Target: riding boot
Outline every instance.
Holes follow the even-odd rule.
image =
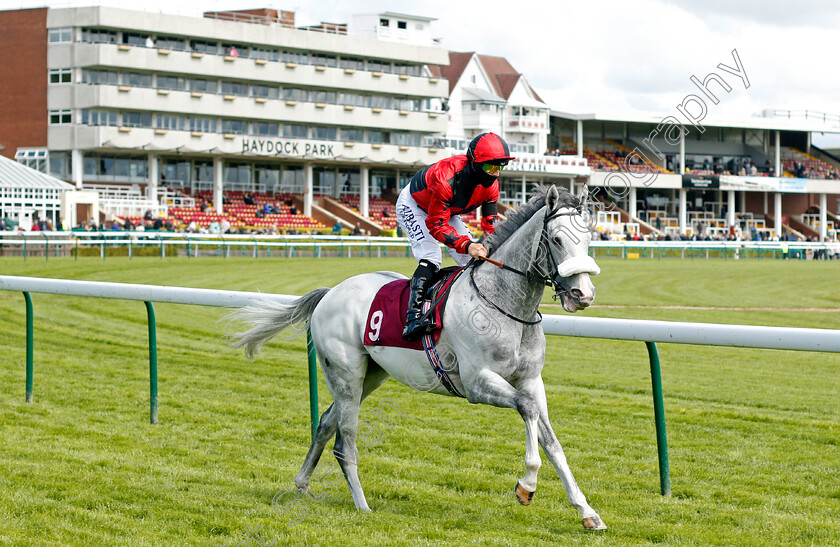
[[[425,334],[425,328],[421,321],[423,313],[422,308],[428,286],[436,269],[435,265],[425,260],[421,260],[418,267],[410,281],[409,289],[410,289],[406,322],[402,337],[407,340],[414,340]]]

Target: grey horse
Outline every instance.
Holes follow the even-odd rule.
[[[473,263],[452,285],[437,350],[452,385],[471,402],[515,409],[522,417],[526,426],[525,476],[518,481],[513,492],[522,504],[530,504],[537,485],[538,470],[541,464],[538,442],[558,472],[571,504],[581,513],[583,526],[588,530],[601,530],[607,527],[586,500],[572,474],[563,451],[549,421],[545,391],[541,376],[545,355],[546,338],[539,322],[538,308],[546,285],[552,285],[565,310],[572,313],[591,305],[596,293],[589,276],[600,271],[588,253],[590,232],[580,213],[585,210],[586,188],[576,197],[553,186],[537,188],[533,197],[510,214],[485,241],[493,260],[505,266],[504,270],[488,263]],[[379,327],[367,324],[368,311],[376,293],[385,284],[405,277],[392,271],[356,275],[331,288],[314,289],[288,306],[266,299],[232,312],[232,318],[250,327],[247,331],[232,335],[234,347],[244,347],[247,356],[252,358],[269,339],[289,328],[298,327],[293,336],[309,327],[333,403],[323,414],[312,443],[294,483],[300,493],[305,493],[327,442],[336,435],[334,450],[357,510],[370,510],[358,477],[356,439],[361,401],[391,377],[417,390],[450,395],[428,362],[424,352],[410,349],[363,345],[366,330]]]

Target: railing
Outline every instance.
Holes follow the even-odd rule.
[[[543,315],[542,324],[544,334],[645,342],[649,356],[659,464],[661,495],[670,495],[671,489],[660,365],[656,342],[718,346],[840,353],[840,330],[751,326]],[[150,424],[158,423],[158,394],[156,332],[153,302],[159,302],[220,307],[243,307],[265,297],[288,305],[299,297],[290,295],[268,295],[260,293],[70,280],[7,276],[0,276],[0,290],[19,291],[24,294],[26,310],[26,402],[34,403],[34,316],[31,292],[76,296],[143,301],[147,309],[149,336],[150,402]],[[313,438],[318,424],[317,362],[311,335],[307,332],[311,430]]]
[[[291,258],[296,256],[383,257],[410,256],[410,244],[406,238],[365,236],[227,234],[201,234],[158,231],[50,232],[26,232],[0,231],[0,255],[41,256],[48,260],[50,256],[90,256],[92,251],[104,260],[110,253],[123,254],[131,258],[139,254],[164,257],[173,255],[193,258],[212,256],[227,258],[234,256],[258,258],[280,257]],[[596,258],[652,259],[675,258],[689,259],[708,258],[738,259],[791,258],[805,258],[808,253],[824,253],[830,257],[840,258],[840,242],[758,241],[591,241],[590,254]]]

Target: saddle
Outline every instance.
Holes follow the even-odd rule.
[[[368,346],[376,346],[397,347],[424,351],[422,339],[409,341],[402,338],[402,333],[405,323],[408,306],[409,290],[409,278],[390,282],[382,287],[373,299],[368,314],[363,343]],[[442,319],[449,294],[449,288],[465,268],[453,266],[439,270],[435,275],[426,294],[426,302],[422,322],[431,333],[433,342],[437,342],[442,326]]]

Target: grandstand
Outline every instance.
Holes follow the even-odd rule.
[[[787,115],[776,117],[776,112],[744,119],[704,119],[704,132],[693,131],[681,142],[669,143],[659,134],[664,117],[629,115],[575,114],[552,112],[547,154],[575,154],[586,159],[592,168],[592,175],[584,181],[595,190],[598,210],[596,230],[605,239],[635,238],[696,239],[833,239],[837,237],[835,213],[840,212],[840,161],[811,145],[811,135],[817,132],[840,133],[840,126],[826,117],[802,119]]]

